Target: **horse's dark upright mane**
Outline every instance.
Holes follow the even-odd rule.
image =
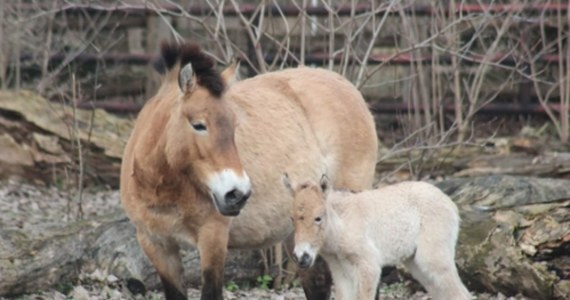
[[[214,68],[214,63],[213,59],[204,53],[197,44],[187,42],[180,44],[173,42],[171,43],[164,41],[161,44],[161,59],[155,63],[155,67],[159,72],[163,73],[173,68],[178,62],[182,68],[187,64],[190,63],[195,74],[199,85],[205,87],[213,96],[220,97],[226,87],[221,76]]]

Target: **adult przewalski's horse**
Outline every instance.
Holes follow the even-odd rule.
[[[162,44],[162,58],[168,70],[157,93],[141,111],[125,150],[121,172],[121,197],[124,208],[137,229],[137,239],[160,276],[167,299],[186,299],[179,245],[188,244],[196,246],[200,254],[202,278],[202,299],[222,299],[224,261],[228,248],[258,248],[267,247],[281,241],[292,233],[293,226],[289,216],[293,198],[280,182],[284,169],[293,176],[314,177],[326,171],[335,188],[359,190],[371,187],[376,160],[377,138],[372,117],[360,93],[347,81],[334,72],[303,67],[265,74],[235,83],[235,67],[230,67],[219,75],[214,69],[213,62],[194,44]]]

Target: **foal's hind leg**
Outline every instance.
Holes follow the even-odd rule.
[[[201,300],[223,300],[223,283],[224,267],[229,237],[229,223],[228,218],[216,215],[209,218],[203,226],[199,229],[197,245],[199,251],[200,257],[202,276],[202,281]]]
[[[307,300],[326,300],[330,299],[332,284],[332,279],[330,270],[325,260],[321,256],[317,256],[314,265],[308,269],[297,269],[297,273],[300,278],[303,289]],[[294,246],[293,235],[290,235],[285,242],[286,249],[289,257],[292,257],[291,253],[292,253]]]
[[[172,240],[168,238],[151,238],[146,234],[137,229],[137,236],[139,243],[152,264],[156,268],[162,283],[166,299],[169,300],[187,300],[187,295],[183,280],[183,270],[178,245]]]
[[[422,284],[434,300],[466,300],[471,299],[470,294],[461,281],[454,263],[453,258],[446,258],[443,250],[438,256],[418,254],[404,263],[409,272]]]

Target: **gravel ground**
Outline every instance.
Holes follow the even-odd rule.
[[[0,181],[0,226],[4,228],[17,228],[25,230],[33,226],[41,225],[45,228],[61,225],[76,220],[79,212],[78,197],[76,192],[63,190],[53,187],[46,188],[23,183],[14,180]],[[144,297],[140,295],[134,296],[124,287],[120,280],[112,275],[106,276],[97,271],[92,274],[84,274],[74,286],[63,285],[56,288],[18,297],[13,299],[30,300],[52,299],[57,300],[71,299],[84,300],[93,300],[106,299],[110,300],[133,299],[142,299],[155,300],[164,299],[162,293],[155,291],[148,291]],[[84,217],[90,217],[102,215],[120,210],[120,200],[118,191],[98,190],[86,190],[83,194],[82,208]],[[303,293],[300,288],[292,288],[280,291],[256,288],[251,289],[238,289],[234,291],[225,290],[225,299],[253,299],[288,300],[304,299]],[[407,284],[400,283],[382,287],[381,292],[381,299],[396,300],[404,299],[417,300],[430,299],[424,292],[412,292]],[[485,300],[526,300],[531,298],[519,297],[507,297],[500,295],[477,294],[475,298]],[[188,289],[189,299],[199,299],[199,289]]]
[[[0,181],[0,225],[10,228],[17,228],[25,230],[31,227],[41,225],[45,227],[58,226],[77,220],[79,213],[79,201],[78,193],[71,191],[66,191],[53,187],[41,187],[19,182],[15,180],[10,180],[6,181]],[[82,201],[82,210],[85,218],[107,214],[121,209],[119,192],[106,190],[87,190],[83,192]]]

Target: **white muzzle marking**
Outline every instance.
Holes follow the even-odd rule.
[[[317,253],[314,247],[308,243],[304,242],[297,245],[295,245],[294,250],[293,252],[299,262],[303,257],[304,255],[308,255],[311,261],[311,267],[314,262],[317,255]]]
[[[247,174],[244,171],[240,176],[230,169],[225,169],[216,173],[209,178],[207,185],[213,197],[214,202],[218,210],[222,211],[226,208],[221,206],[229,205],[225,201],[226,195],[234,190],[244,195],[249,195],[251,192],[251,181]]]

